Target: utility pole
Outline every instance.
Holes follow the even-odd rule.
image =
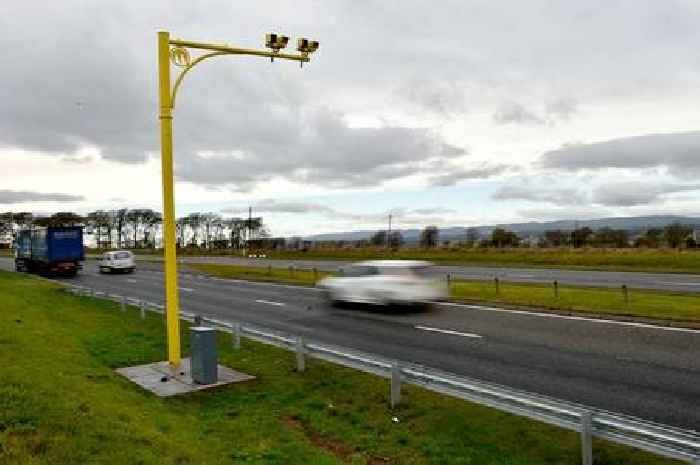
[[[248,228],[247,237],[248,241],[250,241],[252,233],[252,206],[249,206]]]
[[[392,220],[392,216],[390,213],[388,216],[388,228],[387,237],[386,241],[387,249],[391,249],[391,232]]]

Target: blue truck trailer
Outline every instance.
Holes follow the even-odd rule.
[[[81,263],[84,259],[83,228],[78,226],[69,227],[54,227],[36,228],[19,231],[16,238],[15,259],[15,270],[37,273],[52,273],[75,276],[81,267]]]

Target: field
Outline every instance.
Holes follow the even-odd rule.
[[[392,252],[382,248],[364,248],[362,249],[311,249],[307,251],[271,251],[267,253],[268,258],[303,259],[323,260],[328,259],[364,260],[369,259],[416,259],[427,260],[442,264],[455,264],[489,266],[512,266],[629,271],[667,272],[680,273],[700,273],[700,251],[695,250],[649,249],[489,249],[433,249],[403,248]]]
[[[219,343],[221,363],[255,375],[256,381],[169,399],[155,398],[113,372],[115,368],[160,360],[165,352],[162,316],[150,315],[142,322],[134,309],[122,313],[114,303],[65,294],[54,284],[22,275],[0,272],[0,290],[4,310],[0,314],[0,456],[2,465],[139,464],[391,464],[569,465],[580,462],[577,434],[415,388],[405,388],[404,403],[393,411],[387,406],[388,381],[317,361],[311,361],[305,374],[294,372],[293,354],[244,339],[241,350],[232,350],[229,338],[221,333]],[[596,465],[656,465],[676,463],[634,450],[595,440]]]
[[[567,311],[596,314],[611,317],[635,317],[696,323],[700,323],[700,296],[693,294],[669,293],[654,291],[629,290],[627,301],[621,289],[587,288],[567,286],[559,286],[557,298],[552,285],[538,284],[499,283],[498,293],[494,282],[455,281],[451,282],[450,293],[452,299],[480,303],[494,303],[533,307],[539,310]],[[188,264],[187,267],[215,276],[224,278],[286,283],[312,286],[321,278],[331,274],[304,270],[294,270],[214,264]]]

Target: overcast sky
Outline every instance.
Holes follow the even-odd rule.
[[[321,46],[308,65],[249,57],[220,57],[201,64],[187,77],[179,94],[174,120],[177,212],[211,211],[240,216],[251,204],[275,234],[285,235],[383,227],[390,212],[396,227],[447,226],[647,214],[700,214],[700,131],[697,108],[700,95],[700,2],[694,1],[407,1],[240,2],[222,1],[4,1],[0,2],[0,38],[4,48],[0,87],[0,211],[86,211],[126,206],[162,208],[157,117],[156,30],[167,29],[175,37],[261,48],[268,31],[319,39]]]

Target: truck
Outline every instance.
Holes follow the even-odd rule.
[[[46,274],[52,273],[70,276],[75,276],[82,267],[81,263],[84,259],[83,228],[79,226],[71,226],[67,227],[45,227],[20,230],[16,236],[15,257],[15,267],[16,271]]]

